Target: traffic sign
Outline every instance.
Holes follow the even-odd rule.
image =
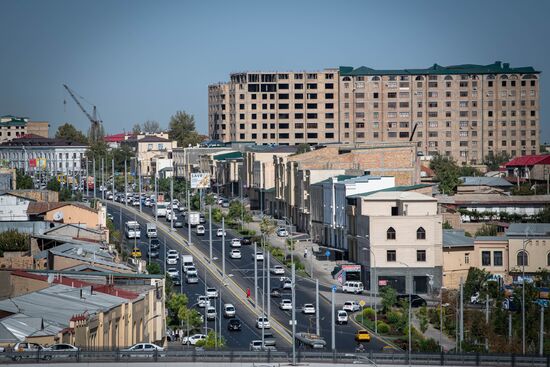
[[[548,308],[550,304],[550,301],[549,300],[539,299],[535,302],[540,306],[546,308]]]
[[[327,258],[330,257],[331,253],[330,250],[326,250],[325,255]]]
[[[360,306],[363,307],[367,304],[366,303],[364,300],[360,300],[359,303]]]
[[[335,292],[336,292],[337,288],[337,286],[335,285],[332,286],[332,291]]]

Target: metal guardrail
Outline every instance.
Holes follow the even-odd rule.
[[[23,364],[31,363],[35,364],[53,362],[59,363],[126,362],[208,362],[241,363],[245,362],[286,363],[292,363],[292,353],[285,351],[275,351],[259,352],[228,350],[219,351],[195,350],[174,350],[159,352],[130,352],[121,350],[105,351],[87,351],[83,350],[75,352],[51,352],[46,351],[28,352],[19,352],[11,351],[0,353],[0,364],[19,362]],[[475,366],[550,367],[550,355],[545,356],[489,354],[414,353],[409,356],[407,352],[375,353],[371,352],[353,353],[348,353],[309,351],[298,350],[296,356],[296,363],[362,364],[367,365],[391,365],[452,366]]]

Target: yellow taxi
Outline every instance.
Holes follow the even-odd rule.
[[[356,334],[355,335],[355,341],[358,342],[370,342],[371,338],[371,337],[368,331],[366,330],[358,330]]]
[[[138,248],[133,248],[132,252],[131,253],[131,257],[137,258],[141,258],[142,254],[140,249]]]

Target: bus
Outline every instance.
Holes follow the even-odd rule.
[[[141,235],[140,226],[138,222],[136,221],[129,221],[125,223],[125,232],[126,236],[129,240],[134,238],[139,239]]]
[[[166,202],[157,202],[155,205],[155,210],[156,216],[161,217],[165,217],[167,214],[167,209],[168,203]]]

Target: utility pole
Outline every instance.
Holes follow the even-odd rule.
[[[210,204],[209,206],[209,260],[211,264],[212,262],[213,253],[212,240],[212,208]],[[222,219],[223,221],[223,216]]]
[[[158,223],[158,209],[157,211],[158,205],[158,195],[157,178],[156,174],[155,172],[154,179],[155,203],[154,209],[155,215],[155,222]]]
[[[170,211],[170,223],[171,227],[170,230],[173,231],[174,231],[173,223],[174,219],[175,212],[173,208],[173,175],[172,178],[170,182],[170,200],[169,205],[171,210]]]
[[[127,207],[127,199],[128,195],[127,190],[127,162],[125,159],[124,164],[124,190],[125,194],[124,199],[124,203]]]
[[[292,286],[291,288],[292,292],[292,320],[291,318],[292,326],[292,365],[295,366],[296,364],[296,341],[295,337],[296,329],[296,307],[295,284],[295,264],[292,264],[291,272]],[[333,294],[334,296],[334,291]]]
[[[266,260],[267,262],[266,266],[267,270],[267,294],[266,292],[267,300],[267,313],[268,321],[270,318],[271,311],[271,307],[270,300],[271,302],[271,297],[270,292],[271,294],[270,281],[271,276],[270,267],[270,254],[268,251]],[[263,239],[263,234],[262,237]],[[265,288],[264,291],[265,293]]]
[[[225,278],[226,274],[225,269],[225,230],[224,219],[222,216],[222,278],[224,286],[225,284]]]
[[[319,281],[320,280],[316,279],[316,306],[315,304],[316,310],[316,334],[319,335],[320,335],[320,323],[319,304]]]
[[[463,293],[463,289],[464,283],[463,285],[463,280],[461,277],[460,282],[460,314],[459,335],[459,351],[463,350],[462,349],[462,343],[464,339],[464,309],[463,304],[464,306]]]
[[[336,288],[334,285],[331,290],[331,350],[334,352],[336,348],[335,345],[335,294]]]
[[[254,252],[253,256],[254,260],[254,297],[255,307],[257,310],[258,304],[258,288],[257,269],[257,244],[258,243],[254,242]]]
[[[166,264],[167,252],[166,237],[164,237],[164,254],[163,252],[164,256],[163,267],[164,273],[166,273]]]
[[[486,294],[486,303],[485,308],[486,308],[485,312],[486,324],[490,323],[489,322],[489,296],[490,295]],[[488,338],[485,338],[485,351],[489,353],[489,349]]]
[[[262,317],[266,317],[265,308],[265,261],[263,261],[262,264],[262,298],[261,296],[262,302]],[[262,340],[262,347],[264,346],[265,342],[265,328],[262,327],[262,336],[261,334]]]
[[[92,165],[93,173],[93,180],[94,184],[93,193],[94,199],[96,196],[96,185],[97,187],[96,174],[95,158],[94,156],[93,163],[93,167]],[[67,188],[68,186],[68,182],[67,183]],[[67,182],[68,180],[68,179],[66,180]],[[65,177],[67,177],[66,175]]]
[[[188,209],[187,213],[188,231],[188,244],[190,247],[191,243],[191,223],[189,219],[190,219],[190,188],[188,188],[187,191],[187,201]]]
[[[115,172],[114,157],[112,160],[112,195],[113,193],[112,201],[114,204],[115,200]]]
[[[105,199],[105,191],[106,193],[105,186],[105,169],[105,161],[103,157],[101,159],[101,177],[102,187],[102,191],[101,195],[103,200]],[[73,186],[74,184],[74,179],[73,181]]]
[[[86,155],[86,178],[85,182],[86,188],[86,196],[89,197],[89,188],[88,181],[89,171],[88,158]],[[57,160],[56,159],[55,164],[57,164]],[[56,165],[56,169],[57,171],[57,167]],[[56,172],[55,170],[54,172]]]
[[[141,170],[141,166],[140,162],[136,157],[136,172],[138,180],[139,196],[139,209],[141,213],[142,211],[142,189]]]
[[[544,351],[544,306],[541,302],[540,309],[540,327],[539,346],[539,355],[543,357]]]

